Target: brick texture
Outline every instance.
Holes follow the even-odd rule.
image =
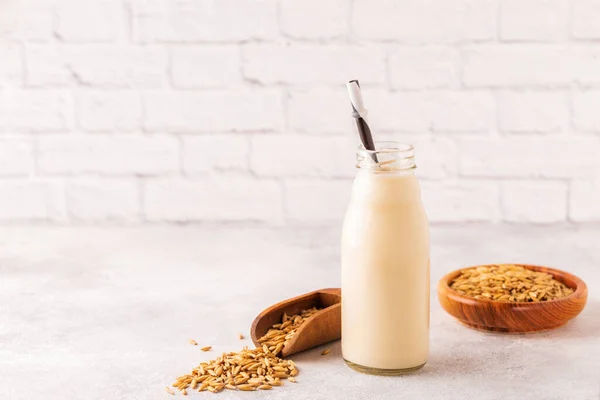
[[[53,3],[49,1],[31,0],[23,0],[21,1],[6,1],[2,3],[2,11],[0,14],[0,38],[5,39],[19,41],[42,42],[48,42],[52,40],[53,36],[53,24],[54,16]]]
[[[567,93],[559,91],[503,91],[498,94],[498,121],[499,129],[504,132],[525,133],[541,132],[542,133],[558,133],[567,131],[569,128],[569,97]]]
[[[34,45],[28,46],[26,54],[28,71],[27,77],[28,83],[32,86],[66,85],[71,82],[84,86],[92,86],[110,88],[116,88],[135,87],[140,89],[161,87],[165,85],[168,79],[167,75],[168,63],[168,50],[160,46],[136,46],[116,44],[92,44],[86,45],[66,45],[48,46]]]
[[[351,177],[354,173],[353,167],[357,142],[346,136],[329,136],[325,137],[297,135],[259,135],[252,138],[251,146],[250,169],[259,176],[276,176],[293,177],[310,176],[333,177]]]
[[[191,175],[231,170],[237,170],[241,171],[248,170],[249,157],[250,139],[244,135],[228,134],[219,134],[215,135],[207,135],[197,136],[187,135],[182,138],[183,150],[182,154],[183,170],[187,175]]]
[[[382,83],[385,79],[385,57],[383,52],[376,47],[334,45],[326,47],[311,44],[275,45],[252,44],[244,47],[244,75],[247,79],[266,84],[284,83],[301,85],[318,83],[339,85],[341,76],[361,77],[362,83]]]
[[[332,38],[343,37],[349,33],[349,24],[348,17],[350,6],[350,0],[330,0],[325,2],[318,0],[282,0],[280,4],[280,23],[283,33],[288,36],[301,39]]]
[[[87,179],[70,180],[66,185],[65,192],[67,206],[72,218],[76,221],[91,222],[103,221],[118,222],[133,222],[138,221],[140,216],[139,185],[133,181],[123,181],[108,179]]]
[[[66,130],[72,125],[73,109],[72,95],[67,91],[27,90],[16,89],[0,91],[0,132],[12,133],[17,132],[53,132]]]
[[[354,12],[352,16],[352,22],[354,30],[360,37],[383,40],[399,40],[403,42],[424,43],[432,42],[437,43],[441,42],[458,43],[466,41],[481,41],[493,39],[496,35],[497,18],[496,14],[497,6],[495,0],[448,0],[441,3],[433,0],[409,0],[400,2],[392,0],[357,0],[354,5]]]
[[[100,174],[113,175],[154,175],[177,172],[179,168],[179,147],[176,139],[168,136],[143,136],[137,135],[116,137],[100,135],[80,137],[76,135],[59,135],[61,136],[45,137],[40,140],[38,147],[39,156],[38,163],[40,173],[46,175]]]
[[[254,39],[269,39],[276,37],[277,27],[277,2],[273,0],[227,0],[215,2],[209,1],[161,0],[132,0],[132,22],[133,39],[137,42],[143,43],[154,42],[233,42]]]
[[[298,180],[289,180],[285,185],[285,205],[286,217],[295,223],[304,224],[328,224],[341,221],[344,215],[350,196],[352,184],[352,180],[341,180],[329,181],[300,179]],[[328,199],[324,203],[323,199]]]
[[[371,129],[378,140],[397,140],[413,144],[426,209],[432,223],[600,224],[600,112],[600,0],[193,0],[5,0],[0,9],[0,223],[37,222],[64,224],[127,224],[211,221],[215,222],[324,225],[340,223],[350,195],[358,140],[344,81],[360,79]]]
[[[43,221],[60,222],[65,220],[66,212],[66,207],[64,195],[64,188],[59,182],[51,181],[41,181],[36,179],[19,181],[11,180],[0,180],[0,221],[12,222],[23,221]]]
[[[600,1],[596,0],[573,0],[573,34],[576,38],[587,39],[596,39],[600,38],[600,26],[597,22],[600,17]]]
[[[587,131],[600,132],[600,113],[597,112],[597,105],[600,100],[600,91],[594,91],[590,90],[590,91],[577,92],[573,94],[572,104],[573,110],[573,122],[576,128],[583,131]]]
[[[576,180],[572,182],[569,200],[569,216],[572,221],[578,223],[589,221],[600,222],[600,179],[585,180]]]
[[[421,185],[423,200],[428,217],[433,222],[440,222],[447,223],[467,221],[470,222],[494,222],[498,217],[498,185],[494,183],[483,183],[474,181],[456,182],[449,181],[447,182],[425,182]]]
[[[77,115],[79,124],[84,130],[92,131],[127,132],[141,129],[142,116],[141,97],[139,93],[132,91],[116,91],[112,92],[102,91],[81,91],[76,98]]]
[[[188,91],[180,92],[174,92],[154,91],[145,93],[144,99],[145,113],[145,128],[152,131],[173,131],[178,132],[197,131],[201,132],[234,131],[277,130],[283,126],[283,116],[282,95],[278,90],[250,91],[230,91],[214,91],[192,92]]]
[[[459,51],[450,47],[406,47],[395,50],[389,58],[390,78],[392,87],[398,89],[409,89],[458,87],[460,84],[460,56]]]
[[[22,52],[18,43],[9,42],[1,43],[0,41],[0,53],[2,56],[2,61],[0,64],[0,88],[7,87],[17,87],[23,83],[24,73],[22,66],[23,62]]]
[[[597,153],[600,149],[600,141],[595,138],[545,138],[542,142],[535,136],[495,139],[466,139],[461,141],[459,145],[459,170],[465,176],[490,178],[533,177],[564,178],[589,177],[597,174]]]
[[[539,182],[525,181],[509,182],[511,181],[502,183],[502,210],[503,218],[507,221],[525,223],[551,223],[565,221],[567,212],[567,188],[564,182]]]
[[[465,50],[464,81],[467,86],[517,87],[567,85],[571,80],[571,72],[569,65],[573,61],[569,59],[570,53],[564,46],[543,46],[527,44],[495,45],[474,46]]]
[[[34,148],[32,140],[25,138],[0,138],[0,176],[26,176],[33,173],[34,161]]]
[[[238,46],[226,46],[206,45],[204,46],[189,46],[173,47],[171,54],[171,78],[175,87],[182,88],[217,88],[234,86],[240,84],[242,80],[240,64],[240,50]]]
[[[117,0],[101,0],[92,2],[76,0],[59,0],[55,9],[57,20],[55,33],[62,41],[73,43],[106,42],[111,42],[116,40],[122,35],[126,25],[124,23],[124,8],[121,1]]]
[[[567,37],[568,33],[570,0],[501,0],[500,25],[501,39],[511,41],[558,41]]]
[[[276,182],[268,180],[256,180],[245,177],[234,176],[213,177],[201,180],[156,180],[145,183],[145,205],[144,212],[147,219],[153,221],[200,221],[204,220],[213,221],[233,221],[242,220],[277,223],[281,221],[283,212],[282,189]]]

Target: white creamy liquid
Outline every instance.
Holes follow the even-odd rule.
[[[345,217],[342,238],[342,350],[344,359],[360,366],[377,369],[392,370],[409,369],[421,366],[427,361],[429,348],[429,238],[428,223],[421,200],[419,183],[412,171],[395,171],[379,173],[359,170],[354,183],[351,201]]]

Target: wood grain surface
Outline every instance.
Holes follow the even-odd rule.
[[[557,280],[574,289],[574,293],[564,298],[541,302],[502,302],[484,299],[477,299],[459,293],[450,288],[449,283],[458,276],[463,269],[472,268],[468,267],[454,271],[444,276],[439,282],[437,288],[438,299],[442,307],[450,314],[466,325],[479,330],[512,333],[522,333],[543,331],[556,328],[565,324],[579,314],[585,306],[588,292],[586,284],[578,277],[563,271],[542,266],[516,264],[532,270],[549,273]]]
[[[329,288],[315,291],[277,303],[261,312],[255,319],[251,327],[251,337],[256,346],[260,345],[258,341],[273,325],[281,322],[284,313],[290,315],[297,314],[302,310],[314,307],[321,309],[304,322],[293,337],[283,348],[281,355],[285,357],[331,341],[340,339],[341,335],[341,288]]]

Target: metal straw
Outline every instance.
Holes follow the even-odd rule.
[[[376,151],[375,146],[371,132],[366,120],[367,111],[364,107],[360,87],[358,80],[352,80],[347,83],[347,87],[353,111],[352,114],[356,121],[357,128],[361,142],[364,148],[371,151]],[[378,161],[376,153],[370,153],[371,157],[376,164]]]

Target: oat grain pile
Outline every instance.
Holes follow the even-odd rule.
[[[288,316],[285,312],[282,319],[282,323],[276,324],[261,338],[259,339],[259,343],[268,346],[270,350],[278,354],[285,345],[293,336],[304,322],[308,318],[318,311],[314,306],[313,308],[304,310],[298,315]]]
[[[239,352],[224,353],[216,359],[201,363],[188,374],[180,376],[172,385],[186,395],[188,390],[207,391],[216,393],[225,389],[246,391],[269,390],[276,386],[282,386],[285,379],[296,383],[295,377],[299,372],[293,361],[280,358],[278,356],[284,346],[293,336],[297,331],[298,327],[309,317],[319,310],[315,308],[306,310],[302,310],[300,314],[290,316],[284,314],[282,322],[274,325],[259,341],[263,346],[255,349],[249,349],[245,347]],[[166,391],[171,394],[175,393],[167,386]]]
[[[536,302],[552,300],[568,296],[573,290],[557,280],[550,274],[531,270],[518,265],[504,264],[502,265],[483,266],[462,270],[460,275],[450,283],[450,287],[462,294],[476,298],[507,302]]]

